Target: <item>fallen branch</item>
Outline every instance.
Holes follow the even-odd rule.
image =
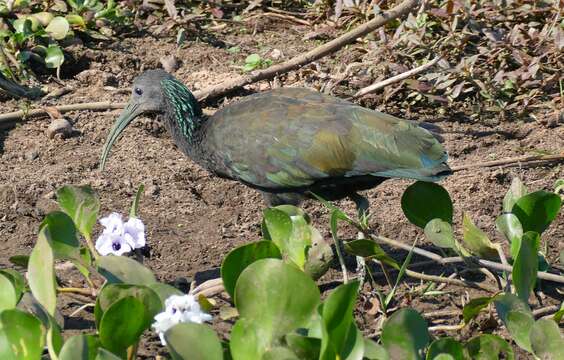
[[[484,162],[473,163],[450,167],[453,172],[455,172],[475,168],[498,167],[525,167],[536,166],[551,163],[559,163],[564,162],[564,152],[557,155],[539,155],[516,157]]]

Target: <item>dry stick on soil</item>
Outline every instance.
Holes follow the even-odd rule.
[[[564,152],[556,155],[540,155],[517,157],[509,158],[498,160],[483,162],[474,163],[457,166],[452,167],[451,170],[454,172],[475,168],[484,167],[496,167],[521,166],[525,167],[532,164],[534,165],[547,164],[553,162],[558,162],[556,163],[564,162]]]

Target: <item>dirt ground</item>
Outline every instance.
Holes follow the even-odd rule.
[[[146,224],[150,255],[146,262],[160,280],[173,283],[179,278],[193,278],[196,273],[213,271],[220,266],[222,259],[233,247],[260,239],[261,212],[264,206],[260,195],[240,184],[212,177],[180,153],[159,124],[147,118],[136,121],[116,144],[103,174],[98,171],[99,157],[105,138],[119,111],[95,112],[70,112],[67,116],[77,133],[68,139],[49,139],[45,132],[50,120],[45,118],[29,121],[0,133],[0,267],[10,267],[9,256],[29,253],[35,242],[38,226],[45,214],[55,209],[54,190],[65,184],[90,184],[101,197],[102,215],[114,211],[126,214],[139,184],[145,184],[146,190],[140,205],[140,216]],[[254,52],[268,53],[278,49],[285,60],[317,45],[315,40],[302,41],[309,28],[283,22],[271,23],[266,19],[245,31],[216,33],[219,42],[192,38],[183,48],[177,49],[174,36],[138,35],[88,48],[79,45],[73,51],[77,59],[76,68],[63,76],[63,84],[73,89],[70,93],[44,104],[62,104],[101,101],[127,101],[131,80],[144,69],[160,67],[159,58],[173,53],[182,61],[175,75],[193,89],[201,89],[238,75],[245,56]],[[453,166],[530,154],[561,152],[564,148],[564,125],[548,128],[539,123],[472,116],[471,111],[447,106],[438,120],[436,108],[403,108],[393,98],[384,104],[379,97],[370,97],[363,105],[409,119],[432,120],[444,129],[445,144]],[[455,209],[455,228],[460,229],[462,213],[466,212],[494,241],[503,242],[494,225],[495,218],[501,211],[502,199],[513,177],[518,176],[532,190],[552,190],[555,180],[564,177],[563,166],[499,169],[475,169],[456,173],[442,182],[452,197]],[[422,232],[408,222],[401,212],[400,198],[409,181],[391,180],[368,192],[372,213],[371,224],[381,234],[410,244]],[[422,295],[425,283],[409,280],[401,286],[393,306],[412,306],[422,312],[443,311],[427,321],[432,325],[457,324],[462,315],[447,315],[450,310],[461,310],[462,301],[487,293],[451,286],[445,287],[440,295]],[[316,66],[308,66],[273,83],[262,82],[249,87],[250,91],[266,90],[271,86],[304,86],[319,88],[328,80],[316,72]],[[370,310],[375,297],[373,289],[366,284],[359,301],[357,315],[360,327],[366,335],[374,335],[377,327],[376,317]],[[561,214],[542,237],[548,246],[548,262],[557,261],[559,251],[564,247],[564,218]],[[86,311],[70,318],[70,313],[78,307],[77,299],[70,297],[61,306],[67,327],[79,330],[93,328],[92,316]],[[356,44],[317,64],[331,73],[339,71],[363,44]],[[318,204],[310,202],[304,205],[317,227],[329,238],[328,211]],[[144,338],[139,356],[147,357],[162,349],[156,337],[150,334]],[[479,326],[488,329],[487,315],[481,321],[460,331],[447,331],[446,334],[465,339],[475,334]],[[563,299],[548,285],[542,305],[556,304]],[[16,101],[0,98],[0,113],[17,110],[19,105]],[[216,318],[213,325],[224,334],[230,325]],[[205,110],[211,112],[237,97],[228,97]],[[339,272],[333,271],[321,279],[322,283],[339,278]],[[429,267],[418,271],[440,275],[444,269]],[[344,201],[338,204],[353,215],[353,204]],[[70,276],[65,285],[80,286],[79,278]],[[55,81],[46,81],[52,91],[62,86]],[[234,45],[242,49],[238,54],[226,50]],[[400,260],[407,254],[389,249]],[[351,229],[343,229],[344,236],[352,235]],[[347,93],[346,87],[339,87],[337,93]],[[479,279],[494,285],[491,279]]]

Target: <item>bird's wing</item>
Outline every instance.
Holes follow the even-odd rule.
[[[248,97],[241,102],[228,106],[211,117],[208,138],[210,149],[222,159],[225,169],[225,175],[245,182],[253,186],[270,189],[306,187],[320,180],[367,175],[408,178],[431,181],[439,180],[441,173],[450,170],[446,164],[447,156],[445,150],[432,134],[415,123],[370,110],[342,100],[305,89],[290,88],[277,90]]]

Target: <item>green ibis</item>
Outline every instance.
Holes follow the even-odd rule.
[[[427,181],[437,181],[451,173],[447,160],[447,155],[436,134],[412,121],[404,120],[359,106],[350,102],[304,88],[282,88],[252,95],[219,110],[211,117],[204,115],[197,100],[185,85],[163,70],[149,70],[138,76],[134,82],[131,98],[110,132],[101,156],[100,169],[103,169],[112,145],[130,122],[142,113],[163,114],[165,126],[180,150],[201,166],[219,177],[235,180],[261,192],[268,206],[284,204],[296,205],[306,198],[314,198],[313,194],[330,201],[347,197],[354,201],[359,210],[368,210],[368,201],[357,192],[373,188],[389,178],[403,178]]]

